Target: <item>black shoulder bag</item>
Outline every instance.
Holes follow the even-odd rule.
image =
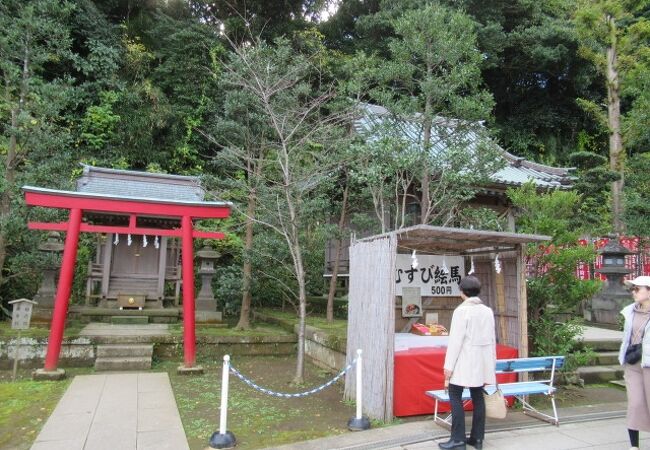
[[[627,349],[625,355],[624,359],[626,363],[631,365],[635,364],[641,360],[642,356],[642,344],[646,326],[650,320],[650,317],[641,329],[641,342],[637,344],[630,344]],[[630,342],[633,341],[631,337]]]

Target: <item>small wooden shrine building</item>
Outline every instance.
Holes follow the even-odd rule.
[[[448,228],[423,225],[417,225],[391,232],[354,241],[350,248],[350,275],[347,344],[347,360],[352,362],[358,348],[363,350],[363,410],[371,418],[386,421],[393,419],[394,365],[396,333],[409,331],[413,323],[424,322],[427,317],[437,317],[436,322],[449,328],[453,311],[461,302],[457,283],[470,272],[482,282],[481,298],[495,313],[497,343],[516,348],[520,357],[528,356],[528,343],[525,246],[530,243],[550,240],[547,236]],[[354,398],[355,392],[354,374],[347,374],[345,386],[345,398]],[[414,308],[403,308],[402,300],[407,297]]]
[[[91,264],[88,280],[87,303],[117,310],[118,306],[152,309],[165,307],[165,298],[170,297],[174,307],[178,305],[180,287],[182,283],[182,310],[184,329],[184,358],[186,367],[191,368],[195,362],[195,328],[194,259],[193,238],[222,239],[224,233],[195,230],[195,221],[202,219],[222,219],[230,215],[230,203],[205,200],[205,193],[197,177],[183,176],[102,168],[83,165],[83,175],[78,179],[76,192],[24,186],[26,205],[33,207],[54,208],[68,210],[68,221],[59,223],[29,222],[29,229],[66,232],[62,263],[55,300],[44,371],[53,371],[57,367],[77,255],[79,233],[86,232],[99,234],[101,243],[96,258]],[[171,296],[167,296],[165,286],[172,282]]]

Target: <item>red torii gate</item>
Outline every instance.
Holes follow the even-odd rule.
[[[45,372],[53,372],[57,369],[77,255],[79,232],[169,236],[182,238],[183,321],[184,363],[186,368],[194,367],[196,358],[195,351],[195,310],[193,248],[193,238],[223,239],[224,233],[193,230],[193,219],[225,218],[230,215],[230,204],[223,202],[189,202],[185,201],[129,198],[118,199],[106,195],[48,189],[28,186],[24,187],[26,205],[31,206],[65,209],[69,210],[68,222],[54,223],[29,221],[28,229],[61,231],[66,232],[62,263],[56,295],[44,369]],[[84,212],[112,213],[129,216],[129,226],[94,225],[82,221]],[[179,218],[181,223],[180,229],[163,229],[138,227],[136,221],[137,215],[146,216]]]

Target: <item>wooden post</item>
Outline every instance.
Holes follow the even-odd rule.
[[[167,257],[167,237],[162,236],[160,240],[159,247],[159,267],[158,278],[157,293],[159,297],[164,300],[164,292],[166,271]]]
[[[516,246],[517,258],[517,281],[518,303],[518,309],[519,327],[520,333],[518,345],[519,357],[528,357],[528,328],[527,299],[526,276],[526,263],[525,244],[519,244]]]
[[[502,345],[507,343],[506,336],[507,332],[506,323],[506,314],[507,310],[506,305],[505,289],[504,274],[504,269],[502,268],[501,272],[495,273],[496,301],[496,311],[498,319],[499,333],[499,341]]]
[[[101,295],[104,300],[108,296],[111,265],[113,246],[113,240],[114,236],[112,233],[108,233],[106,241],[104,246],[103,263],[102,272],[101,291]]]
[[[78,243],[82,214],[82,210],[78,208],[73,208],[70,211],[64,248],[62,266],[60,273],[54,307],[51,327],[49,335],[47,351],[44,370],[48,372],[56,370],[58,363],[64,330],[69,300],[73,279],[78,247]]]

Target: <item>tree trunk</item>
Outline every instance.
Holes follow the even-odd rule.
[[[622,199],[624,183],[624,174],[625,156],[622,141],[620,127],[620,89],[617,62],[617,28],[615,18],[608,16],[607,19],[609,30],[609,46],[606,53],[607,65],[608,117],[609,138],[610,170],[617,172],[620,176],[619,180],[612,182],[612,208],[613,228],[615,233],[622,234],[625,232],[625,225],[623,221],[623,208]]]
[[[296,363],[296,375],[292,381],[296,384],[301,384],[304,382],[305,368],[305,329],[307,317],[307,291],[305,285],[305,272],[303,268],[302,257],[302,252],[296,240],[296,243],[294,249],[296,260],[296,269],[298,277],[298,300],[299,304],[298,308],[300,318],[298,324],[298,355]]]
[[[430,208],[431,203],[429,186],[431,175],[429,165],[425,163],[422,168],[421,181],[421,224],[428,224],[431,213]],[[431,112],[432,107],[430,97],[427,95],[425,106],[423,137],[423,142],[424,162],[428,161],[430,147],[432,125]],[[432,70],[429,66],[428,71],[431,72]]]
[[[333,322],[334,316],[334,299],[336,292],[337,280],[340,263],[343,236],[341,234],[336,244],[334,259],[334,265],[332,271],[332,276],[330,281],[327,304],[326,315],[327,322]],[[349,189],[349,185],[346,174],[345,186],[344,190],[340,217],[338,227],[339,232],[344,229],[345,224]]]
[[[250,309],[252,297],[251,289],[252,275],[252,264],[250,258],[253,245],[253,231],[256,197],[255,190],[252,189],[248,199],[247,214],[245,228],[244,255],[242,288],[243,294],[239,320],[236,329],[250,329]]]

